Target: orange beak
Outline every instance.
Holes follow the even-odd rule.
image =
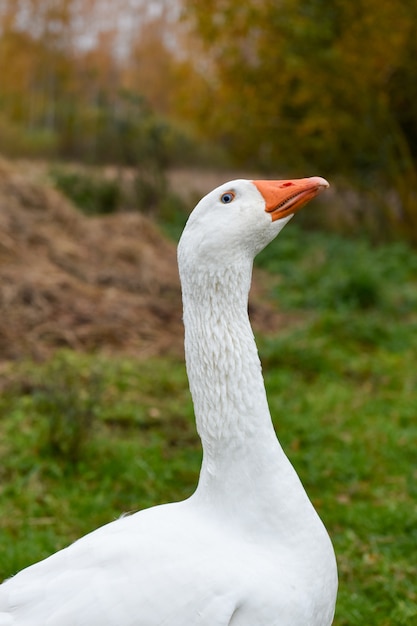
[[[264,198],[265,202],[265,211],[271,214],[272,222],[295,213],[303,206],[322,191],[330,185],[324,178],[318,177],[311,177],[309,178],[276,181],[264,180],[256,180],[252,181]]]

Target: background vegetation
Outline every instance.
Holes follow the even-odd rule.
[[[233,164],[270,173],[319,173],[360,194],[360,206],[373,215],[368,224],[383,238],[402,237],[414,242],[417,238],[416,195],[417,124],[415,67],[417,10],[415,3],[366,0],[325,2],[308,0],[261,1],[213,0],[203,3],[193,1],[97,0],[29,0],[25,3],[3,0],[0,7],[0,147],[8,155],[54,156],[86,162],[139,166],[151,176],[172,164]],[[343,210],[352,209],[346,199]]]
[[[192,202],[168,185],[172,168],[187,167],[191,178],[198,177],[195,168],[252,170],[270,177],[317,174],[328,176],[335,191],[317,213],[301,213],[257,260],[270,298],[283,320],[278,333],[259,332],[258,340],[276,430],[332,536],[339,562],[340,586],[335,626],[411,626],[417,622],[417,525],[415,448],[417,439],[417,254],[417,122],[415,69],[417,6],[413,2],[289,0],[219,0],[170,2],[138,0],[0,0],[0,153],[12,158],[45,161],[49,179],[89,217],[137,209],[148,214],[173,238],[177,238]],[[188,496],[195,487],[201,458],[183,362],[172,356],[140,360],[123,352],[110,356],[63,350],[36,364],[29,359],[5,360],[0,344],[0,580],[124,512]],[[5,177],[0,192],[18,196],[34,214],[49,198],[34,186],[8,185]],[[0,240],[0,264],[14,263],[8,236]],[[32,295],[26,307],[44,302],[28,278],[23,291]],[[133,257],[119,235],[118,244],[130,269]],[[0,304],[10,296],[10,284],[1,284]],[[71,260],[75,250],[67,243],[62,247]],[[32,235],[35,247],[46,240]],[[48,302],[61,297],[48,291]]]

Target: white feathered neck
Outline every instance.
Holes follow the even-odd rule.
[[[179,262],[183,294],[186,363],[195,412],[197,427],[203,446],[203,460],[198,487],[193,497],[195,501],[207,502],[212,510],[222,511],[226,519],[238,520],[239,525],[251,534],[265,533],[296,538],[301,547],[304,536],[308,541],[309,533],[308,526],[316,515],[298,477],[276,438],[270,415],[259,358],[247,311],[249,286],[251,282],[252,260],[241,258],[239,264],[220,267],[216,270],[212,267],[189,270],[185,254],[180,245]]]
[[[182,272],[186,364],[195,411],[198,431],[204,444],[216,444],[229,447],[242,441],[262,427],[271,425],[261,371],[261,367],[247,311],[251,271],[250,265],[246,264],[242,267],[228,267],[217,272],[200,272],[189,277]]]

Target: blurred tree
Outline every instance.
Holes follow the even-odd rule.
[[[0,17],[0,76],[0,112],[11,121],[20,125],[25,133],[40,129],[53,135],[61,123],[66,110],[59,106],[63,100],[63,94],[69,95],[74,89],[74,70],[73,63],[75,28],[75,11],[80,5],[78,0],[59,0],[53,1],[29,0],[25,2],[16,2],[12,0],[4,0]]]
[[[257,165],[266,170],[288,169],[302,172],[313,165],[324,175],[341,174],[368,190],[381,208],[386,209],[387,190],[395,190],[396,217],[390,207],[388,227],[396,220],[404,234],[417,240],[416,181],[417,109],[412,105],[417,83],[415,69],[417,5],[406,0],[394,3],[387,0],[335,0],[331,3],[319,0],[249,0],[243,4],[237,0],[209,0],[203,4],[195,0],[184,0],[188,16],[200,38],[209,61],[206,65],[207,103],[197,108],[208,134],[215,137],[231,150],[240,164]]]
[[[169,15],[167,11],[163,11],[146,21],[146,26],[143,30],[140,37],[137,37],[133,40],[129,58],[124,73],[124,82],[127,88],[137,90],[145,94],[148,102],[152,109],[162,114],[168,114],[172,111],[171,100],[176,86],[173,78],[174,74],[175,56],[169,49],[167,40],[172,26]]]
[[[265,167],[284,161],[294,167],[313,162],[329,171],[335,162],[346,172],[353,171],[363,174],[384,164],[392,138],[380,136],[388,117],[397,116],[390,82],[398,69],[407,65],[409,78],[414,74],[412,58],[404,54],[416,21],[416,9],[406,2],[394,3],[377,0],[355,0],[349,3],[337,0],[330,4],[321,0],[284,0],[279,3],[268,0],[250,0],[243,5],[236,0],[211,0],[203,5],[195,0],[185,0],[211,61],[211,72],[208,78],[213,106],[208,120],[210,133],[217,131],[230,145],[242,162],[255,160]]]
[[[132,163],[139,158],[151,158],[148,149],[151,142],[162,164],[161,152],[169,141],[159,137],[168,125],[152,119],[148,106],[143,105],[144,96],[158,113],[168,113],[175,81],[173,77],[174,57],[168,49],[168,30],[172,21],[172,15],[155,1],[150,8],[146,0],[121,0],[117,3],[106,0],[30,0],[26,2],[3,0],[0,6],[0,149],[14,153],[12,146],[5,145],[5,137],[15,143],[15,135],[7,131],[5,120],[18,126],[26,139],[35,131],[55,137],[57,155],[90,161]],[[159,139],[150,141],[152,132]]]

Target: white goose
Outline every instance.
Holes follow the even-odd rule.
[[[154,507],[120,519],[94,531],[63,550],[17,574],[0,586],[0,626],[327,626],[332,623],[337,587],[337,574],[333,549],[326,531],[275,436],[268,407],[258,354],[246,311],[254,256],[278,234],[296,211],[329,184],[323,178],[315,177],[288,181],[261,181],[235,180],[217,188],[200,201],[188,221],[180,241],[178,255],[183,294],[186,360],[198,431],[201,436],[204,454],[199,483],[194,495],[182,502]]]

